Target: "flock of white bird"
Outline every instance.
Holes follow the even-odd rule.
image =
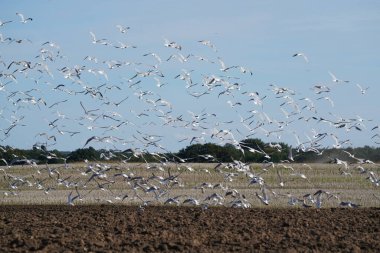
[[[309,97],[301,96],[296,90],[271,84],[263,90],[247,84],[255,79],[255,71],[245,66],[227,64],[213,43],[208,40],[195,41],[201,53],[186,51],[186,47],[175,41],[164,38],[160,51],[147,50],[128,40],[133,29],[127,26],[115,25],[115,37],[122,39],[104,38],[91,30],[88,35],[88,47],[100,53],[88,55],[84,51],[81,62],[71,65],[70,59],[62,51],[59,43],[47,41],[37,45],[28,38],[17,38],[1,30],[6,27],[28,25],[35,20],[16,12],[20,19],[0,21],[0,50],[37,47],[34,57],[23,58],[24,50],[10,59],[0,57],[0,123],[1,152],[10,152],[4,147],[16,133],[25,135],[25,140],[34,139],[34,148],[38,148],[45,152],[47,159],[62,159],[49,152],[63,142],[75,143],[78,149],[95,145],[108,150],[95,162],[86,161],[82,173],[86,180],[76,181],[69,177],[64,178],[64,171],[71,165],[67,164],[60,169],[48,166],[39,173],[46,172],[46,178],[54,179],[57,185],[63,185],[71,190],[66,202],[72,206],[85,196],[83,192],[89,184],[94,185],[100,190],[107,191],[118,178],[124,180],[127,188],[134,191],[134,197],[144,205],[155,202],[144,198],[152,193],[156,203],[180,205],[224,205],[236,207],[251,207],[245,196],[235,189],[230,189],[224,185],[200,182],[196,189],[223,189],[224,194],[214,192],[200,199],[186,195],[170,196],[171,189],[181,187],[181,172],[170,172],[169,167],[176,163],[178,168],[192,171],[190,158],[178,158],[179,162],[169,161],[164,154],[171,151],[163,144],[167,138],[176,143],[190,144],[212,142],[222,145],[231,144],[243,154],[250,152],[262,155],[266,159],[261,172],[253,172],[249,165],[239,161],[215,164],[215,173],[222,173],[225,181],[230,181],[236,176],[243,175],[248,178],[248,186],[254,187],[256,196],[265,206],[270,204],[270,196],[275,194],[261,174],[276,166],[279,178],[282,178],[280,168],[289,169],[290,165],[286,163],[276,165],[271,162],[271,154],[265,153],[263,147],[249,148],[238,140],[249,138],[261,138],[270,142],[270,146],[281,152],[282,147],[278,143],[284,135],[294,136],[295,144],[293,149],[289,151],[288,163],[293,163],[293,152],[314,152],[322,155],[322,147],[343,148],[351,145],[349,134],[353,132],[365,132],[372,135],[373,144],[380,144],[380,128],[376,125],[366,127],[372,120],[356,116],[348,118],[332,113],[334,106],[333,95],[340,92],[338,88],[345,85],[357,91],[358,97],[365,95],[369,88],[351,84],[348,80],[340,79],[330,72],[331,82],[324,84],[319,83],[310,86],[311,93]],[[129,150],[131,155],[120,162],[127,163],[130,157],[143,157],[148,153],[157,159],[156,164],[146,162],[145,167],[153,175],[148,178],[125,172],[121,166],[110,165],[105,162],[113,157],[114,150]],[[32,175],[28,178],[14,176],[6,171],[13,163],[2,158],[0,162],[4,177],[9,184],[9,189],[3,191],[5,196],[17,195],[22,187],[36,188],[47,193],[54,188]],[[334,194],[324,190],[298,197],[288,196],[290,205],[312,206],[321,207],[323,198],[336,198]],[[350,155],[356,161],[355,165],[336,159],[336,163],[341,164],[343,173],[349,173],[354,166],[377,188],[380,184],[379,176],[373,171],[364,169],[361,165],[373,162]],[[301,60],[306,66],[310,60],[302,51],[289,56],[289,61]],[[340,201],[340,206],[357,207],[358,205],[349,201]],[[293,171],[292,175],[308,181],[307,175]],[[209,154],[203,154],[205,159],[215,163],[215,158]],[[132,197],[125,195],[115,197],[119,202]],[[295,130],[300,125],[306,130],[302,134]],[[16,158],[29,161],[30,166],[37,166],[26,157]],[[36,120],[36,115],[43,115],[44,120]],[[279,187],[283,187],[286,181],[280,180]],[[327,101],[328,111],[323,101]],[[40,129],[35,134],[33,129]],[[348,138],[341,139],[342,134]],[[275,112],[266,108],[274,108]]]

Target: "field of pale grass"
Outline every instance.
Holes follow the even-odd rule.
[[[240,172],[233,168],[223,168],[219,171],[214,170],[215,164],[168,164],[164,165],[156,164],[115,164],[78,163],[80,164],[54,165],[0,167],[0,190],[0,198],[1,204],[67,204],[69,194],[77,195],[76,187],[81,196],[76,200],[75,204],[119,204],[140,205],[145,202],[157,205],[163,204],[168,198],[181,195],[182,199],[192,197],[202,202],[206,197],[214,193],[224,196],[227,191],[235,189],[242,194],[252,207],[287,207],[290,196],[301,198],[307,194],[313,195],[317,190],[329,191],[334,197],[326,198],[323,203],[323,207],[338,207],[341,201],[348,201],[367,207],[380,207],[380,187],[374,185],[368,178],[368,172],[371,171],[377,175],[380,175],[380,166],[370,164],[361,166],[368,171],[361,174],[356,165],[352,165],[342,173],[342,166],[335,164],[277,164],[264,168],[262,164],[250,164],[249,171]],[[260,185],[250,183],[252,175],[258,175],[264,179],[265,186],[268,190],[270,202],[268,206],[263,205],[257,197],[256,193],[261,194]],[[129,178],[140,177],[147,182],[149,186],[156,186],[160,188],[155,192],[145,192],[140,189],[134,189],[135,185],[125,178],[126,174]],[[170,175],[178,176],[178,183],[170,186],[164,185],[152,176],[166,178]],[[89,180],[94,171],[101,170],[101,179]],[[216,187],[200,189],[201,183],[207,183]],[[160,198],[156,198],[156,193],[160,190],[165,193]],[[226,197],[223,203],[227,205],[231,200]],[[98,184],[104,184],[101,188]],[[279,185],[282,180],[283,186]],[[89,171],[91,167],[93,171]]]

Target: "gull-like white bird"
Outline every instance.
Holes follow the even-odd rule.
[[[199,40],[198,42],[213,49],[216,53],[217,51],[217,50],[215,46],[208,40]]]
[[[289,148],[288,153],[288,157],[289,161],[290,161],[294,162],[293,151],[292,153],[292,148]]]
[[[328,73],[329,73],[331,77],[333,82],[337,83],[342,82],[349,83],[349,81],[347,80],[342,80],[337,78],[333,73],[329,71]]]
[[[310,62],[309,61],[308,58],[305,54],[300,52],[301,53],[297,53],[293,54],[293,57],[302,56],[306,63]]]
[[[19,21],[22,23],[27,23],[28,21],[32,21],[33,19],[29,17],[30,18],[25,18],[23,14],[17,12],[17,13],[15,14],[19,16],[21,20]]]
[[[363,94],[363,96],[370,87],[362,88],[362,86],[358,84],[357,85],[357,86],[360,90],[361,94]]]
[[[339,206],[344,207],[354,208],[358,208],[360,205],[353,203],[350,201],[342,201],[339,205]]]
[[[319,100],[324,99],[330,102],[332,108],[333,106],[334,108],[334,103],[332,99],[330,97],[326,96],[322,97],[320,97],[316,99]]]
[[[173,41],[171,42],[167,39],[165,37],[164,42],[165,40],[164,46],[167,47],[174,48],[180,50],[182,49],[182,46],[177,43]]]
[[[116,25],[116,26],[121,33],[126,33],[130,28],[131,27],[119,25]]]
[[[260,195],[256,192],[255,194],[263,204],[268,205],[269,205],[269,200],[270,200],[268,195],[267,190],[265,186],[262,186],[261,189],[262,195]]]
[[[4,21],[0,20],[0,26],[2,26],[8,23],[11,23],[13,21]]]
[[[94,33],[90,31],[90,34],[92,38],[92,43],[95,44],[99,43],[100,44],[104,45],[108,45],[108,41],[107,43],[106,39],[97,39]]]
[[[251,70],[250,70],[242,66],[240,66],[239,69],[241,73],[249,73],[252,77],[253,73]]]
[[[1,158],[0,161],[3,161],[7,167],[8,166],[9,166],[7,161],[3,158]],[[4,172],[5,172],[5,171],[4,170]]]
[[[122,49],[133,48],[137,48],[136,46],[127,44],[125,43],[123,43],[119,41],[118,40],[119,46],[114,46],[115,48]]]
[[[150,55],[154,57],[158,62],[159,63],[160,63],[161,65],[162,61],[158,54],[157,54],[153,52],[151,53],[147,53],[142,55],[145,56],[149,56]]]
[[[75,196],[71,195],[73,194],[73,191],[70,192],[68,196],[68,199],[67,204],[73,206],[74,206],[74,200],[75,200],[80,197],[80,195],[77,189],[76,187],[76,189],[77,195]]]
[[[8,37],[4,39],[3,34],[0,33],[0,43],[5,43],[3,42],[9,41],[9,43],[13,41],[13,39],[9,37]],[[4,64],[5,64],[2,60],[1,62]]]
[[[188,198],[184,200],[183,203],[184,204],[194,205],[196,206],[200,205],[199,201],[197,199],[193,198]]]
[[[233,68],[237,68],[239,66],[232,66],[226,67],[225,63],[224,63],[220,57],[218,57],[218,60],[221,66],[220,70],[224,72],[228,71],[228,70]]]

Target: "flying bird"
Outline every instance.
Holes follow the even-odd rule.
[[[349,81],[347,80],[342,80],[337,78],[333,73],[329,71],[328,73],[329,73],[331,77],[333,82],[337,83],[342,82],[349,83]]]
[[[15,14],[19,16],[21,20],[19,21],[22,23],[27,23],[28,21],[32,21],[33,19],[29,17],[30,18],[25,18],[23,14],[19,13],[17,13]]]
[[[8,23],[11,23],[13,21],[4,21],[0,20],[0,26],[2,26]]]
[[[174,48],[180,50],[182,49],[182,46],[177,43],[173,41],[171,43],[168,39],[164,39],[165,42],[164,45],[166,47]]]
[[[90,31],[90,34],[92,38],[92,42],[93,44],[97,44],[108,45],[108,41],[107,43],[106,39],[97,39],[94,33]]]
[[[297,53],[293,54],[293,58],[294,57],[302,56],[306,63],[310,62],[309,61],[307,57],[304,53]]]
[[[116,26],[121,33],[125,33],[131,28],[129,27],[128,27],[120,25],[116,25]]]
[[[216,53],[217,51],[217,50],[215,46],[208,40],[199,40],[198,42],[213,49]]]
[[[357,83],[357,87],[361,90],[360,91],[363,96],[370,87],[362,88],[362,86],[358,84]]]

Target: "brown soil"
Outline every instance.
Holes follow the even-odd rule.
[[[132,206],[0,206],[0,251],[5,252],[21,252],[30,251],[53,252],[151,252],[164,251],[197,252],[250,252],[254,251],[293,252],[299,251],[304,252],[380,252],[380,208],[336,209],[252,209],[210,208],[206,210],[188,207],[147,207],[142,211]]]

